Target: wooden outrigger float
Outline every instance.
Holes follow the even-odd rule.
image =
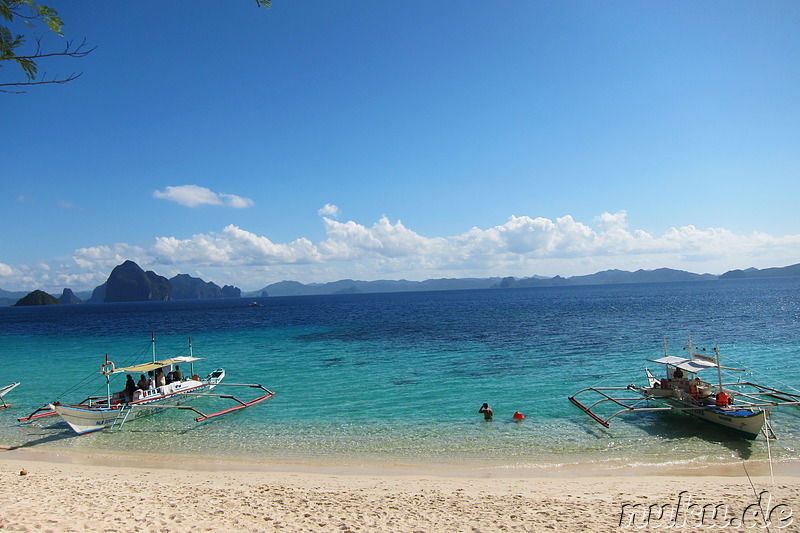
[[[18,420],[24,422],[55,415],[59,416],[78,434],[86,434],[104,429],[119,430],[127,421],[170,409],[190,410],[199,415],[195,420],[199,422],[252,406],[272,397],[275,393],[258,384],[221,383],[225,376],[225,370],[220,367],[203,378],[194,373],[193,363],[201,359],[191,355],[191,338],[189,342],[190,355],[161,360],[155,360],[155,340],[152,336],[152,362],[118,368],[107,358],[100,368],[100,373],[106,377],[106,396],[89,396],[77,404],[51,403]],[[116,374],[150,375],[153,381],[147,388],[127,389],[121,392],[111,393],[111,376]],[[187,399],[201,396],[233,400],[237,405],[207,414],[193,406],[184,404]],[[243,387],[260,390],[260,395],[253,399],[244,401],[230,394],[211,394],[218,387]],[[180,374],[177,379],[168,380],[166,376],[175,376],[180,364],[190,364],[189,377],[185,378]]]
[[[9,408],[7,407],[12,407],[11,405],[6,403],[4,397],[5,395],[16,387],[21,383],[15,382],[5,386],[0,387],[0,409]]]
[[[713,348],[714,357],[696,351],[689,336],[688,357],[677,357],[666,355],[666,341],[664,357],[651,361],[665,366],[666,378],[658,379],[646,368],[647,385],[639,386],[632,384],[625,387],[590,387],[582,389],[568,399],[596,422],[608,428],[612,419],[624,413],[656,411],[675,411],[684,412],[706,421],[726,428],[748,439],[755,439],[761,432],[768,438],[776,437],[768,420],[772,407],[788,405],[800,405],[800,393],[784,391],[751,382],[723,382],[722,369],[740,372],[744,370],[720,366],[718,348]],[[701,379],[697,374],[702,371],[716,368],[718,380],[714,385]]]

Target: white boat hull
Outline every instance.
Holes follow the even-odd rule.
[[[120,403],[109,405],[105,403],[85,404],[77,405],[51,404],[50,407],[78,434],[85,434],[101,430],[116,423],[121,425],[121,422],[150,415],[170,407],[178,405],[187,398],[187,394],[200,392],[204,390],[213,388],[219,381],[211,382],[192,380],[186,380],[167,385],[155,391],[144,391],[145,396],[128,403]]]
[[[761,408],[746,408],[734,406],[721,408],[714,406],[700,406],[695,403],[668,396],[653,394],[648,389],[640,391],[648,399],[674,407],[700,419],[732,430],[744,437],[751,439],[757,438],[764,426],[769,409]]]

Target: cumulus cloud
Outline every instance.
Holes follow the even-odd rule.
[[[350,221],[344,223],[324,218],[326,233],[329,237],[319,245],[322,256],[330,260],[343,260],[356,259],[370,255],[382,256],[392,258],[429,255],[441,253],[441,248],[447,245],[446,239],[440,238],[428,238],[421,236],[405,227],[400,220],[393,224],[384,216],[370,228]]]
[[[16,273],[15,269],[8,265],[3,263],[0,263],[0,277],[10,277],[15,275]]]
[[[318,210],[318,214],[321,216],[325,216],[338,217],[339,215],[339,208],[335,205],[331,204],[327,204]]]
[[[154,191],[153,196],[157,198],[169,200],[188,207],[197,207],[203,205],[218,205],[236,208],[244,208],[251,207],[255,202],[251,199],[231,194],[221,193],[214,192],[207,188],[194,185],[184,185],[182,186],[168,186],[162,191]]]
[[[668,267],[703,272],[720,273],[733,268],[780,266],[792,263],[785,259],[800,256],[800,234],[778,237],[760,233],[738,234],[723,228],[671,227],[659,235],[629,228],[627,212],[603,213],[587,224],[568,215],[552,219],[541,217],[511,216],[504,223],[488,228],[472,228],[458,235],[446,237],[422,235],[404,224],[384,216],[370,225],[330,218],[339,211],[331,205],[321,208],[325,237],[316,243],[304,236],[284,244],[235,225],[228,225],[218,232],[199,233],[187,238],[160,236],[147,248],[122,243],[78,249],[73,254],[74,263],[87,272],[104,272],[106,277],[112,267],[130,258],[144,268],[163,272],[158,267],[169,266],[170,271],[193,272],[202,267],[206,271],[224,271],[229,278],[214,280],[258,288],[280,279],[296,279],[300,281],[324,281],[359,276],[363,279],[391,278],[422,279],[437,277],[564,275],[586,274],[609,268],[634,269]],[[48,274],[41,270],[46,279],[66,279],[63,272]],[[12,267],[0,266],[0,277]]]
[[[112,246],[99,246],[84,248],[80,248],[74,251],[72,255],[73,261],[81,267],[89,269],[96,268],[106,269],[107,268],[112,268],[128,259],[136,262],[141,265],[150,263],[147,252],[143,248],[123,243],[119,243]]]
[[[229,225],[218,234],[197,234],[188,239],[179,239],[172,237],[158,237],[150,252],[155,261],[162,264],[191,263],[220,266],[225,265],[263,265],[305,263],[318,261],[316,248],[308,239],[302,238],[287,244],[276,244],[269,239],[241,229],[233,225]]]
[[[603,232],[623,231],[628,226],[627,221],[627,211],[623,210],[613,214],[605,212],[595,217],[595,221]]]

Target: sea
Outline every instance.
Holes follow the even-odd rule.
[[[14,406],[0,411],[0,449],[72,454],[151,455],[178,460],[224,460],[255,464],[433,466],[458,470],[479,465],[502,469],[616,469],[634,465],[687,467],[755,461],[795,462],[800,444],[800,406],[774,408],[770,420],[778,439],[747,440],[678,412],[623,413],[605,429],[573,405],[567,398],[585,387],[644,384],[646,366],[659,376],[663,371],[653,360],[667,353],[681,356],[690,334],[696,347],[719,348],[724,366],[745,370],[725,379],[753,381],[800,393],[800,277],[672,283],[258,298],[259,307],[244,299],[97,304],[0,308],[0,383],[21,382],[5,399]],[[193,371],[203,376],[219,367],[226,369],[225,383],[262,384],[276,396],[255,406],[198,423],[190,411],[169,410],[158,415],[126,422],[122,429],[77,436],[57,416],[21,424],[17,420],[51,401],[74,402],[106,391],[106,380],[98,371],[107,356],[119,367],[162,358],[189,354],[189,338],[196,361]],[[201,396],[190,403],[206,413],[231,406],[232,400]],[[230,387],[218,392],[249,400],[259,392],[246,387]],[[485,401],[495,414],[489,423],[478,411]],[[111,390],[122,390],[125,377],[113,376]],[[514,412],[524,413],[524,420],[514,420]]]

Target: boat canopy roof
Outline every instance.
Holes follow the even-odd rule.
[[[182,363],[190,363],[201,359],[200,358],[188,356],[179,356],[173,358],[147,363],[140,364],[132,366],[116,368],[114,369],[113,374],[125,372],[132,373],[143,373],[170,365]]]
[[[695,373],[708,368],[716,368],[717,364],[713,362],[699,359],[691,359],[673,356],[666,356],[651,362],[653,362],[673,366],[689,372]]]

